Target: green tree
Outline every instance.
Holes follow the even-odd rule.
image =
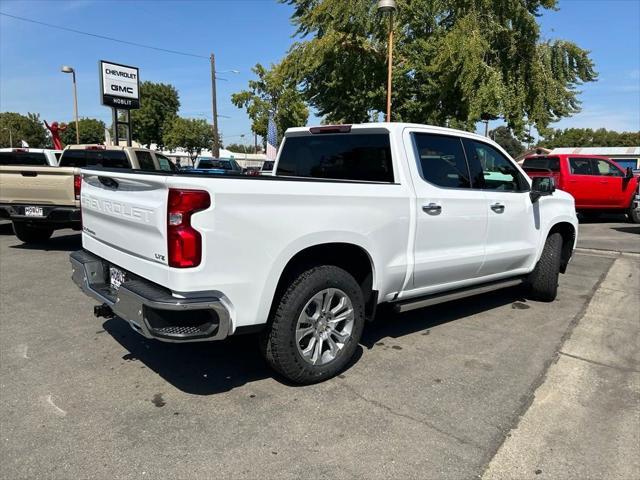
[[[514,158],[518,156],[526,150],[520,141],[514,137],[510,129],[505,126],[500,126],[489,132],[489,136],[502,147]]]
[[[145,81],[140,84],[140,98],[141,108],[136,110],[131,110],[131,117],[133,134],[132,138],[142,144],[149,146],[153,143],[157,144],[159,149],[163,147],[164,130],[172,121],[177,115],[180,105],[179,96],[177,90],[172,85]]]
[[[588,52],[565,40],[542,41],[537,20],[544,9],[556,9],[556,0],[397,0],[398,8],[394,23],[393,120],[455,126],[472,130],[481,118],[501,117],[518,137],[523,135],[526,122],[534,124],[539,131],[544,130],[550,123],[579,111],[576,87],[582,83],[595,80],[597,76]],[[375,0],[279,0],[294,7],[292,21],[301,40],[294,44],[282,63],[282,71],[300,87],[305,99],[329,122],[359,122],[372,120],[385,110],[387,34],[387,17],[377,13]]]
[[[14,112],[4,112],[0,114],[0,147],[10,147],[10,136],[14,147],[20,146],[20,141],[24,140],[33,148],[45,148],[51,145],[45,128],[40,119],[39,114],[29,113],[25,116]]]
[[[200,154],[203,149],[212,148],[213,138],[213,132],[211,126],[203,119],[188,119],[176,117],[168,125],[164,133],[163,144],[170,149],[182,148],[188,153],[193,164],[196,157]]]
[[[258,79],[249,81],[248,89],[232,95],[231,100],[238,108],[245,108],[252,122],[252,131],[266,139],[270,109],[275,109],[275,121],[279,139],[288,128],[298,126],[304,126],[308,120],[309,111],[301,95],[296,88],[296,82],[286,77],[281,67],[272,65],[270,71],[258,63],[252,69]]]
[[[104,122],[100,120],[91,118],[79,118],[80,144],[103,144],[105,140],[105,130],[106,126]],[[76,136],[75,121],[72,121],[67,124],[66,130],[61,133],[60,137],[64,145],[76,144]]]
[[[602,128],[596,130],[585,128],[569,128],[567,129],[551,129],[547,131],[544,139],[539,142],[539,146],[547,148],[568,147],[612,147],[635,146],[640,145],[640,131],[636,132],[618,132]]]
[[[237,153],[254,153],[254,147],[250,145],[249,145],[233,143],[228,145],[227,145],[226,149]]]

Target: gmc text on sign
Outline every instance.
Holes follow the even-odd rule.
[[[104,61],[100,61],[101,95],[102,104],[120,109],[134,109],[139,108],[139,75],[138,68]]]

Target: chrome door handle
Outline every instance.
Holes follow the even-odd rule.
[[[506,207],[502,204],[500,203],[496,203],[492,205],[491,204],[491,209],[497,213],[503,213],[505,208]]]
[[[436,215],[441,213],[442,209],[441,205],[439,205],[435,203],[430,203],[422,206],[423,211],[429,214],[433,214]]]

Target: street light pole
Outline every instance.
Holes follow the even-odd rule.
[[[79,133],[78,107],[77,98],[77,92],[76,75],[75,70],[71,67],[67,66],[63,66],[60,70],[64,73],[71,73],[72,75],[73,88],[74,100],[74,107],[76,138],[76,144],[80,144]]]
[[[215,158],[219,158],[220,153],[219,138],[218,124],[217,105],[216,82],[215,57],[213,53],[210,55],[211,71],[212,94],[213,136],[214,136],[213,141],[212,156]]]
[[[387,89],[386,112],[386,122],[391,122],[391,109],[392,87],[393,50],[393,15],[397,8],[395,0],[378,0],[377,10],[382,13],[389,13],[388,51]]]

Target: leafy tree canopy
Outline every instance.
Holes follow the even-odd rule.
[[[14,112],[4,112],[0,114],[0,148],[10,147],[10,131],[13,142],[13,147],[19,147],[21,139],[25,141],[33,148],[45,148],[50,147],[50,142],[43,124],[40,119],[39,114],[29,113],[25,116]]]
[[[272,66],[269,71],[259,63],[251,69],[256,75],[258,79],[249,81],[249,89],[233,94],[231,100],[238,108],[245,108],[252,122],[252,131],[264,138],[267,134],[269,111],[275,107],[275,121],[279,139],[287,128],[304,125],[306,124],[309,113],[302,96],[296,88],[296,82],[286,77],[279,66]]]
[[[104,122],[100,120],[91,118],[79,118],[80,144],[103,144],[105,140],[105,130],[106,126]],[[75,121],[72,121],[66,124],[66,129],[59,135],[64,145],[76,144],[76,136]]]
[[[213,132],[211,126],[203,119],[188,119],[177,117],[167,124],[164,135],[163,144],[170,149],[182,148],[189,153],[192,163],[203,149],[212,148],[213,138]]]
[[[525,149],[521,142],[514,137],[510,129],[505,126],[500,126],[489,132],[489,136],[497,143],[501,146],[514,158],[523,153]]]
[[[569,128],[564,130],[560,129],[548,131],[544,139],[539,142],[539,146],[547,148],[572,147],[609,147],[640,146],[640,131],[634,132],[618,132],[602,128],[596,130],[581,128]]]
[[[227,145],[226,149],[232,151],[232,152],[243,153],[254,153],[254,146],[234,143],[232,144]]]
[[[543,9],[556,9],[556,0],[397,0],[398,8],[394,21],[393,120],[446,125],[470,129],[482,118],[504,118],[509,128],[521,137],[526,123],[534,124],[540,132],[551,123],[579,111],[577,85],[597,79],[597,75],[588,52],[565,40],[542,41],[537,19]],[[385,109],[388,19],[376,11],[376,1],[369,0],[279,0],[294,7],[292,21],[301,40],[293,45],[280,68],[289,79],[300,87],[306,100],[331,122],[363,122],[374,118]]]
[[[136,110],[131,110],[131,116],[133,133],[132,138],[142,144],[148,146],[155,142],[161,149],[163,145],[164,130],[168,124],[176,117],[180,106],[179,96],[177,90],[172,85],[145,81],[140,84],[140,98],[141,108]]]

